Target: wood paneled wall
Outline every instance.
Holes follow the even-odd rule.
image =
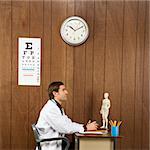
[[[106,91],[110,93],[111,104],[110,115],[110,119],[124,120],[119,132],[124,136],[117,146],[118,150],[149,150],[149,68],[149,1],[134,0],[115,0],[111,1],[97,0],[33,0],[15,1],[17,0],[5,1],[0,1],[0,150],[32,150],[34,146],[33,134],[31,130],[31,124],[37,120],[39,112],[43,105],[48,100],[47,89],[49,82],[56,80],[62,80],[65,84],[69,92],[68,101],[63,104],[68,115],[75,121],[86,123],[89,119],[96,120],[100,123],[101,117],[99,111],[103,97],[103,93]],[[20,86],[17,85],[17,60],[18,56],[17,51],[18,48],[17,43],[18,37],[42,37],[42,71],[41,80],[42,82],[40,87]],[[64,43],[60,36],[59,32],[61,24],[65,18],[73,15],[81,16],[88,22],[90,30],[90,35],[88,39],[83,45],[76,47],[70,46]]]

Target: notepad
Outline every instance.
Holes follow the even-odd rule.
[[[81,134],[101,134],[99,135],[107,134],[109,132],[106,130],[98,130],[96,131],[91,131],[79,132]]]

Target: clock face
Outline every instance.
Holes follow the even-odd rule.
[[[63,22],[63,23],[60,30],[61,36],[64,41],[70,45],[76,46],[81,44],[85,42],[89,35],[89,29],[87,24],[81,17],[73,16],[68,18]]]

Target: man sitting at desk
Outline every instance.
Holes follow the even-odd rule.
[[[77,132],[82,132],[86,130],[88,131],[91,130],[97,130],[98,125],[95,121],[91,123],[87,123],[86,125],[77,123],[71,121],[73,120],[69,119],[67,115],[65,115],[64,111],[61,105],[63,100],[64,101],[67,100],[68,91],[66,90],[65,86],[62,82],[56,81],[58,82],[53,82],[50,84],[48,89],[49,99],[42,109],[38,120],[36,126],[37,127],[42,138],[52,138],[57,137],[64,136],[64,134],[71,134]],[[42,150],[61,150],[62,148],[61,141],[53,141],[51,142],[47,142],[42,144]]]

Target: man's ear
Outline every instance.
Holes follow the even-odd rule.
[[[54,91],[52,92],[54,96],[54,97],[58,95],[58,92]]]

